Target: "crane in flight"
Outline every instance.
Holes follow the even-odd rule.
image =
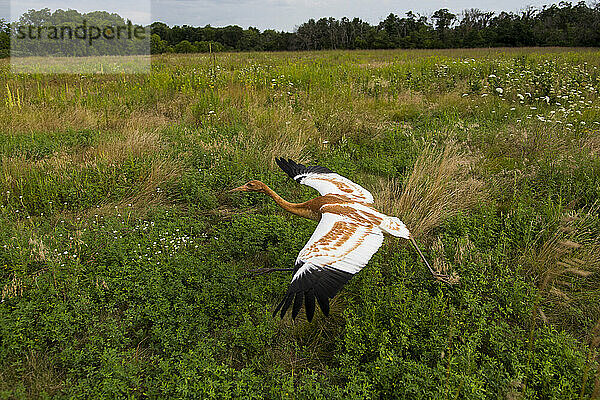
[[[302,217],[319,221],[315,231],[297,257],[294,268],[276,268],[264,269],[261,273],[277,271],[293,271],[292,279],[285,296],[275,309],[273,316],[279,312],[282,318],[285,314],[292,305],[292,319],[295,319],[304,303],[307,320],[311,322],[315,311],[315,298],[325,316],[329,315],[329,299],[333,298],[344,285],[367,264],[383,243],[384,233],[409,240],[413,245],[435,279],[450,284],[454,283],[454,277],[434,271],[427,261],[404,223],[398,218],[378,212],[373,206],[374,200],[372,194],[360,185],[322,166],[305,166],[288,159],[276,158],[276,162],[281,169],[297,182],[315,189],[322,195],[302,203],[291,203],[283,199],[263,182],[253,180],[229,192],[243,191],[264,193],[269,196],[286,211]]]

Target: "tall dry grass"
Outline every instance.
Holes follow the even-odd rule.
[[[599,207],[595,205],[586,212],[571,212],[566,214],[556,229],[544,240],[540,240],[526,248],[519,261],[525,268],[525,273],[533,278],[538,288],[538,299],[532,307],[529,337],[529,359],[531,359],[535,337],[535,328],[539,319],[545,324],[556,324],[571,331],[575,335],[588,330],[588,336],[578,338],[588,344],[588,353],[584,369],[580,398],[585,398],[585,390],[594,364],[598,362],[598,348],[600,341],[600,233],[594,223]],[[597,398],[600,393],[600,369],[597,370],[592,398]],[[595,325],[591,329],[585,325],[591,318],[595,318]]]
[[[537,311],[538,316],[544,323],[559,322],[567,326],[571,324],[575,325],[579,323],[581,310],[588,315],[597,315],[600,322],[600,234],[594,224],[594,215],[599,210],[597,205],[589,211],[584,213],[571,212],[565,215],[558,228],[541,244],[528,246],[521,257],[520,263],[526,267],[525,272],[534,279],[540,291],[540,301]],[[599,301],[589,302],[594,297]]]
[[[463,151],[454,143],[447,143],[442,150],[433,146],[426,147],[417,159],[411,172],[402,184],[393,179],[381,180],[375,197],[377,207],[387,214],[400,217],[407,225],[413,236],[417,238],[425,236],[433,229],[441,224],[443,220],[470,208],[487,199],[487,192],[483,182],[473,177],[472,170],[477,157]]]

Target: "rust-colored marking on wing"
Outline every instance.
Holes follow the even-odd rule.
[[[322,214],[321,208],[325,205],[334,204],[342,204],[356,202],[355,200],[349,198],[344,195],[332,194],[327,194],[329,195],[319,196],[300,204],[302,207],[307,208],[316,213]]]
[[[336,186],[339,189],[344,192],[349,193],[355,192],[355,189],[344,183],[337,180],[325,177],[320,177],[317,179],[321,179],[329,182]]]
[[[333,246],[339,247],[343,247],[353,236],[357,235],[357,231],[360,224],[341,221],[335,223],[333,228],[324,236],[312,244],[303,255],[306,257],[313,257],[332,256]],[[354,251],[363,244],[366,238],[371,234],[370,229],[367,228],[365,231],[360,233],[360,237],[354,239],[356,240],[351,247],[349,247],[342,252],[334,253],[337,260],[332,263],[332,267],[338,261],[343,260],[346,256]]]
[[[310,176],[312,177],[309,179],[321,181],[329,183],[335,187],[341,192],[344,193],[353,198],[366,201],[369,194],[365,189],[357,185],[350,181],[348,182],[342,181],[334,177],[324,176]]]
[[[322,207],[321,212],[326,212],[346,216],[360,223],[378,226],[382,222],[382,218],[374,214],[372,214],[362,210],[359,211],[352,207],[341,204],[327,204]]]
[[[382,218],[372,213],[362,210],[358,210],[349,205],[336,203],[332,204],[325,204],[320,211],[336,214],[343,215],[350,218],[357,223],[345,222],[336,222],[330,232],[324,236],[324,241],[318,240],[311,246],[311,250],[316,249],[315,247],[320,247],[321,252],[316,255],[328,255],[325,253],[320,253],[332,250],[327,246],[327,250],[323,247],[334,243],[330,243],[329,236],[332,235],[337,239],[340,231],[344,233],[343,237],[335,244],[341,247],[357,232],[359,225],[365,226],[366,230],[361,233],[354,244],[336,255],[339,261],[355,250],[362,244],[371,232],[370,231],[373,226],[377,226],[382,222]]]
[[[335,254],[336,261],[332,262],[331,266],[335,266],[338,261],[342,261],[345,257],[354,251],[363,244],[365,240],[371,233],[368,229],[360,234],[360,237],[356,238],[356,242],[350,247],[341,252]],[[330,248],[323,248],[321,241],[316,241],[305,255],[306,257],[324,257],[330,256],[334,255],[328,252],[334,250]],[[359,224],[349,224],[345,229],[346,234],[342,238],[342,239],[335,244],[342,248],[346,242],[355,235]]]
[[[333,226],[332,229],[319,239],[315,241],[312,245],[303,252],[305,257],[323,256],[330,255],[326,252],[333,250],[336,246],[340,246],[350,239],[357,229],[357,225],[349,223],[345,221],[336,221]]]
[[[360,238],[358,238],[356,243],[351,247],[341,254],[340,255],[339,259],[343,259],[345,257],[350,253],[356,249],[363,243],[365,238],[369,235],[370,231],[366,231],[366,232],[362,234]]]

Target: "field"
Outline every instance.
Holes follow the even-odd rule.
[[[184,398],[531,399],[600,399],[600,51],[546,48],[509,50],[395,51],[342,51],[303,53],[236,53],[156,56],[151,75],[11,75],[6,59],[0,65],[0,290],[0,398]],[[380,210],[404,219],[436,269],[457,275],[461,283],[452,287],[432,280],[417,254],[403,241],[389,237],[370,263],[335,297],[329,319],[318,311],[313,321],[272,318],[271,312],[287,290],[288,272],[250,278],[248,270],[263,267],[290,268],[317,223],[286,214],[264,195],[227,193],[250,179],[261,179],[289,201],[305,201],[318,193],[292,182],[273,162],[280,156],[327,167],[360,183],[373,192]]]

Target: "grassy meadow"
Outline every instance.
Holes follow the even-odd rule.
[[[86,398],[409,399],[600,399],[600,51],[544,48],[507,50],[351,51],[156,56],[149,75],[12,75],[7,59],[0,63],[0,399]],[[404,219],[436,269],[459,276],[460,284],[451,287],[432,280],[417,254],[403,241],[389,237],[370,263],[335,297],[329,319],[317,312],[314,321],[273,318],[270,314],[287,289],[290,273],[248,277],[248,270],[263,267],[290,268],[317,223],[288,215],[261,194],[231,194],[226,191],[251,179],[261,179],[289,201],[304,201],[318,193],[291,180],[273,163],[276,156],[328,167],[372,191],[380,210]]]

